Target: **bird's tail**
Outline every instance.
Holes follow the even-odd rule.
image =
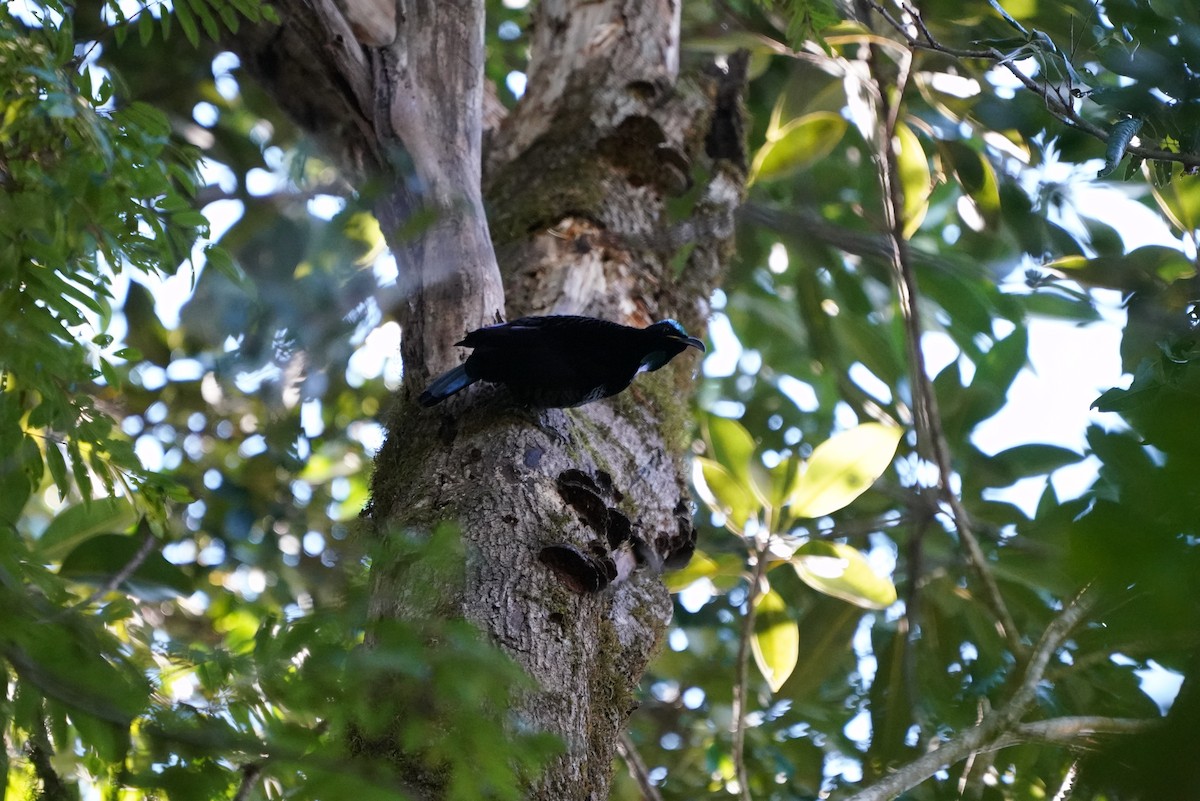
[[[436,378],[422,393],[419,397],[419,403],[425,407],[432,407],[478,380],[467,375],[465,366],[461,365]]]

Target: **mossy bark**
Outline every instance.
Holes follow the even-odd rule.
[[[296,115],[318,130],[325,118],[310,106],[342,85],[351,91],[329,109],[353,107],[352,126],[322,137],[367,184],[379,187],[379,215],[400,264],[405,300],[396,311],[403,330],[404,385],[388,421],[389,436],[376,461],[366,534],[383,538],[398,530],[420,533],[448,520],[459,525],[466,555],[465,578],[450,605],[505,649],[536,681],[536,689],[513,703],[525,723],[560,735],[567,751],[530,789],[528,797],[550,801],[607,798],[618,733],[635,706],[640,675],[663,640],[672,605],[657,570],[663,562],[687,556],[694,533],[684,463],[690,390],[700,363],[690,352],[611,399],[572,410],[513,410],[494,389],[474,387],[431,410],[413,400],[430,377],[465,356],[453,343],[469,328],[526,314],[585,314],[639,326],[672,316],[696,334],[703,332],[710,295],[726,264],[745,175],[740,106],[745,60],[731,57],[728,69],[679,76],[678,1],[542,0],[533,11],[528,91],[515,110],[494,125],[480,151],[481,3],[453,0],[433,4],[400,2],[395,32],[359,30],[374,14],[343,14],[352,0],[313,3],[282,0],[283,32],[274,39],[242,42],[248,60],[259,65],[308,58],[304,72],[314,88]],[[372,614],[381,618],[411,615],[422,588],[404,580],[380,548],[373,567]],[[575,555],[597,575],[576,580],[546,553]],[[436,223],[405,237],[405,221],[432,211]],[[265,73],[268,86],[286,89],[283,71]]]

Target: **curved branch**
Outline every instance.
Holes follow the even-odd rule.
[[[1083,619],[1093,606],[1085,590],[1064,608],[1062,612],[1050,623],[1031,653],[1019,684],[1009,701],[1000,708],[989,713],[976,725],[966,730],[851,797],[848,801],[889,801],[924,781],[939,771],[964,759],[974,752],[996,748],[1015,743],[1004,742],[1004,737],[1015,737],[1023,728],[1017,724],[1020,718],[1032,704],[1048,664],[1071,632]],[[1052,721],[1045,721],[1042,727],[1030,723],[1030,732],[1051,735],[1056,729]],[[1113,734],[1124,724],[1113,724]],[[1066,730],[1066,724],[1058,727],[1059,732]],[[1098,719],[1088,719],[1093,726]]]

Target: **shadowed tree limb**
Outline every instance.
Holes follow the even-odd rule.
[[[627,731],[623,731],[618,739],[617,748],[618,753],[625,762],[631,775],[637,783],[645,801],[662,801],[662,797],[657,788],[651,781],[646,766]]]
[[[889,801],[931,777],[937,772],[961,761],[973,753],[1002,747],[1024,741],[1020,719],[1033,704],[1048,665],[1072,631],[1086,616],[1094,605],[1086,589],[1064,607],[1062,612],[1052,620],[1030,653],[1023,673],[1010,699],[998,708],[985,714],[977,725],[965,730],[865,789],[850,797],[849,801]],[[1027,735],[1044,734],[1048,737],[1065,733],[1072,727],[1062,719],[1053,719],[1025,730]],[[1107,733],[1130,731],[1129,723],[1120,719],[1109,719]],[[1086,726],[1097,726],[1097,719],[1089,719],[1078,726],[1077,733],[1084,737],[1091,733]]]

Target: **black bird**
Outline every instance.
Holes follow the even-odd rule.
[[[431,407],[479,380],[504,385],[520,403],[535,407],[560,408],[577,406],[617,394],[628,387],[638,372],[658,370],[689,346],[705,351],[703,341],[689,336],[678,322],[667,319],[641,329],[593,318],[577,316],[526,317],[472,331],[458,345],[474,348],[464,364],[434,379],[418,399],[422,406]]]

